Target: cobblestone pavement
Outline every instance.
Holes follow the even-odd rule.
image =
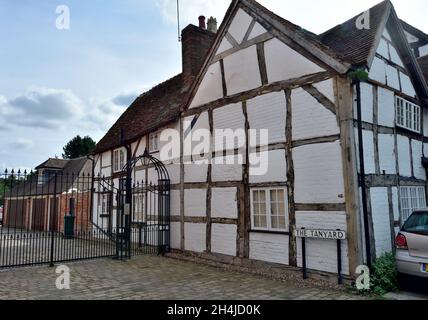
[[[4,270],[0,271],[0,300],[8,299],[53,300],[58,299],[71,300],[82,299],[89,300],[124,299],[165,299],[204,300],[208,299],[255,300],[291,300],[324,299],[347,300],[359,298],[345,292],[305,286],[291,282],[284,282],[272,280],[259,276],[222,270],[214,267],[166,258],[146,255],[137,257],[125,262],[108,259],[67,264],[71,271],[70,280],[70,290],[58,290],[55,285],[57,275],[54,269],[47,266]]]

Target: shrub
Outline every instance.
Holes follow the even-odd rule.
[[[372,293],[379,295],[398,290],[398,281],[397,279],[398,275],[395,258],[392,253],[387,253],[376,259],[372,266],[371,279],[370,283]]]

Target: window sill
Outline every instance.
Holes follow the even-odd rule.
[[[256,233],[269,234],[286,235],[290,236],[290,232],[286,231],[277,230],[279,231],[271,230],[260,230],[254,229],[249,231],[251,233]]]

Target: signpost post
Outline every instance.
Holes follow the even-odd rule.
[[[338,275],[338,283],[341,284],[343,283],[342,267],[342,258],[341,241],[346,239],[346,232],[342,230],[333,230],[311,229],[302,228],[295,231],[295,235],[297,238],[301,238],[302,244],[302,261],[303,275],[303,279],[307,279],[306,249],[306,239],[308,238],[312,239],[329,240],[337,240],[337,253]]]

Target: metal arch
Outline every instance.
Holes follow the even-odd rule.
[[[148,166],[151,164],[153,164],[158,174],[158,181],[169,181],[170,179],[169,174],[164,164],[158,159],[149,154],[149,153],[146,149],[143,155],[136,157],[132,159],[123,167],[123,171],[130,172],[133,170],[139,161],[142,161],[143,165]]]

